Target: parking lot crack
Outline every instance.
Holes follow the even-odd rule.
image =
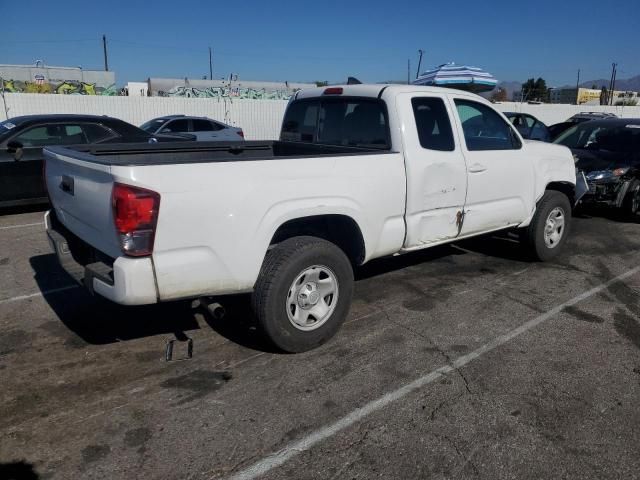
[[[463,372],[457,367],[455,367],[454,361],[449,354],[438,345],[429,337],[422,333],[393,320],[387,311],[383,308],[381,310],[388,322],[392,323],[429,342],[432,347],[444,358],[446,362],[461,378],[468,394],[474,395],[476,393],[471,390],[469,382]]]
[[[446,435],[445,434],[442,438],[446,440],[449,445],[455,450],[457,455],[463,460],[463,462],[460,468],[460,472],[464,471],[464,468],[468,465],[470,465],[475,475],[479,475],[480,473],[477,467],[472,460],[473,455],[474,455],[476,450],[473,450],[468,456],[464,454],[453,439]]]
[[[447,407],[456,402],[466,394],[462,393],[447,398],[441,402],[434,408],[433,408],[429,414],[429,420],[434,422],[436,417],[443,408]]]

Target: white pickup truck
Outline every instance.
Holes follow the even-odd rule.
[[[556,255],[567,238],[575,196],[576,177],[573,156],[565,147],[524,140],[503,116],[480,96],[449,89],[413,86],[349,85],[300,91],[291,101],[285,113],[280,141],[233,143],[115,145],[46,148],[46,182],[53,209],[44,215],[49,238],[64,268],[93,292],[120,304],[133,305],[252,291],[252,303],[261,329],[278,348],[295,353],[321,345],[335,334],[348,313],[353,289],[353,267],[379,257],[405,253],[502,229],[520,229],[522,240],[536,259],[546,260]]]

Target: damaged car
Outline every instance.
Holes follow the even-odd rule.
[[[616,208],[628,218],[636,221],[640,220],[640,119],[608,119],[588,121],[572,127],[557,138],[554,143],[569,147],[573,153],[577,169],[584,173],[588,182],[589,189],[582,199],[583,205],[595,205]]]

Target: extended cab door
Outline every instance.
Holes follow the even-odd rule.
[[[491,107],[472,98],[459,95],[451,95],[456,109],[456,123],[462,135],[463,150],[466,160],[468,175],[468,187],[461,232],[462,236],[516,225],[528,218],[533,207],[534,195],[534,174],[532,160],[527,156],[521,139],[512,126]]]
[[[454,134],[451,120],[453,111],[445,95],[420,93],[406,93],[398,96],[398,111],[404,125],[405,156],[407,181],[406,222],[407,230],[404,248],[409,249],[454,238],[459,234],[460,221],[465,200],[467,185],[467,171],[464,158],[459,141]]]

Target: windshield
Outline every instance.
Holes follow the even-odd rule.
[[[598,122],[585,122],[569,128],[553,142],[574,149],[606,150],[616,152],[637,152],[640,148],[640,124],[635,124],[608,126]]]
[[[5,138],[9,136],[11,131],[17,126],[9,120],[5,120],[7,121],[0,122],[0,140]]]
[[[149,121],[145,123],[140,126],[141,129],[144,130],[149,133],[155,133],[167,120],[168,119],[161,118],[159,119],[154,119]]]

